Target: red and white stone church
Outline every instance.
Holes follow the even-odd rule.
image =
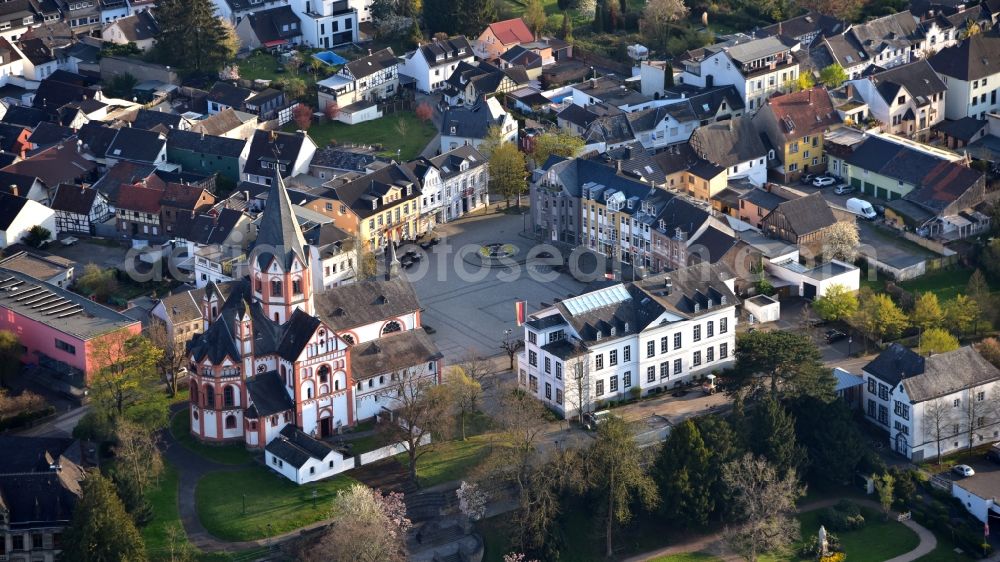
[[[280,174],[276,174],[269,190],[249,262],[249,276],[230,283],[208,285],[202,303],[204,330],[189,344],[191,433],[205,442],[244,442],[248,448],[263,448],[290,425],[310,437],[321,438],[393,407],[395,392],[392,383],[402,376],[428,377],[438,384],[441,380],[442,362],[440,353],[420,325],[420,306],[410,284],[397,274],[316,292],[311,277],[310,254]]]

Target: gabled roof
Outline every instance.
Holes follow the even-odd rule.
[[[322,462],[334,449],[331,445],[310,436],[299,429],[292,424],[288,424],[282,429],[277,437],[273,439],[265,446],[265,450],[295,468],[300,470],[311,458]]]
[[[258,263],[262,268],[266,267],[273,256],[279,258],[283,271],[289,271],[292,265],[293,259],[297,257],[303,266],[307,266],[309,262],[301,229],[293,211],[284,182],[279,173],[275,170],[265,207],[259,223],[255,247]]]
[[[247,15],[248,22],[260,42],[266,45],[275,42],[281,42],[302,35],[301,22],[288,4],[266,10],[256,11]]]
[[[98,196],[97,190],[80,186],[69,184],[63,184],[58,186],[56,193],[50,205],[53,210],[83,215],[89,215]]]
[[[499,123],[499,119],[494,116],[494,108],[491,107],[491,103],[499,105],[494,98],[485,101],[481,101],[470,107],[452,107],[446,110],[442,118],[441,135],[477,139],[485,139],[489,132],[490,127]]]
[[[980,34],[973,35],[957,45],[946,48],[931,56],[927,61],[934,70],[941,74],[965,81],[977,80],[1000,73],[1000,36]]]
[[[168,151],[172,149],[189,151],[203,154],[233,158],[238,158],[246,146],[247,141],[240,139],[234,139],[175,129],[168,132],[167,145]]]
[[[155,38],[159,32],[159,27],[151,11],[141,11],[133,15],[121,18],[110,24],[119,28],[127,41],[132,42],[144,41]]]
[[[167,129],[179,129],[182,119],[181,115],[177,114],[160,111],[154,111],[140,108],[131,124],[133,128],[153,131],[154,127],[161,126]]]
[[[17,196],[1,191],[0,192],[0,231],[6,231],[27,205],[29,200],[21,196]]]
[[[264,417],[292,410],[295,406],[284,385],[277,371],[270,371],[265,373],[256,375],[247,379],[247,388],[250,400],[258,416]]]
[[[914,62],[896,67],[873,74],[869,78],[875,85],[882,99],[888,104],[892,104],[899,94],[901,87],[905,89],[920,106],[930,103],[933,95],[946,92],[947,87],[925,58]]]
[[[824,86],[812,88],[769,98],[767,104],[775,119],[778,129],[784,138],[780,140],[797,139],[807,135],[814,135],[825,131],[831,127],[841,123],[840,116],[834,108],[830,97]]]
[[[524,42],[530,42],[534,40],[534,36],[524,21],[520,18],[511,19],[492,23],[487,27],[499,41],[504,45],[511,45]]]
[[[355,80],[362,79],[379,71],[399,65],[399,60],[393,53],[391,47],[386,47],[367,56],[346,63],[345,68]]]
[[[749,117],[736,117],[726,121],[713,123],[694,129],[690,141],[691,146],[700,157],[722,167],[728,167],[751,160],[766,157],[767,151]]]
[[[234,108],[241,109],[245,101],[254,95],[253,91],[249,89],[236,86],[227,82],[219,81],[212,88],[206,97],[206,100]]]
[[[285,169],[286,175],[291,172],[292,165],[298,158],[307,137],[303,134],[261,130],[256,130],[252,139],[248,157],[244,169],[244,173],[262,176],[269,176],[273,174],[274,166],[265,167],[264,163],[272,164],[277,160]]]
[[[924,357],[895,342],[862,369],[866,372],[884,382],[891,388],[901,384],[911,402],[915,403],[942,397],[964,389],[990,382],[1000,380],[1000,370],[987,361],[971,345],[956,350]]]
[[[2,170],[37,177],[47,186],[54,186],[63,183],[76,183],[76,179],[88,177],[97,168],[96,164],[78,152],[69,139],[65,143],[60,143],[4,168]]]
[[[246,216],[242,211],[229,208],[224,208],[220,210],[197,214],[191,221],[183,221],[176,226],[176,236],[201,245],[223,244],[229,242],[236,244],[236,240],[229,241],[230,236],[242,218]]]
[[[418,329],[389,335],[370,341],[358,344],[351,348],[351,371],[355,380],[398,371],[440,359],[442,356],[434,343],[424,330]]]
[[[823,34],[838,33],[843,31],[844,24],[836,18],[822,14],[810,9],[806,14],[792,18],[765,27],[756,32],[760,36],[767,36],[780,35],[788,37],[797,38],[815,33]]]
[[[397,276],[389,280],[379,279],[361,280],[350,284],[334,287],[314,296],[317,315],[332,329],[339,332],[413,313],[421,308],[413,288],[405,278]]]
[[[521,65],[528,69],[537,68],[541,68],[543,62],[541,55],[532,50],[527,49],[520,45],[516,45],[508,50],[500,56],[500,59],[511,65]]]
[[[33,107],[23,106],[10,106],[1,120],[6,123],[32,128],[36,127],[40,123],[48,119],[48,114],[44,111]]]
[[[47,147],[65,140],[75,135],[73,129],[52,123],[48,122],[41,122],[34,130],[28,138],[28,141],[40,148]],[[8,139],[4,138],[3,140],[16,140],[14,139]]]
[[[248,121],[258,119],[255,115],[235,110],[231,108],[224,108],[219,112],[204,119],[197,121],[191,125],[191,132],[202,133],[209,135],[223,135],[241,126]]]
[[[114,139],[107,149],[106,156],[112,158],[129,160],[148,163],[156,163],[160,153],[165,149],[166,139],[159,133],[136,128],[127,127],[118,130]]]
[[[159,301],[163,306],[164,312],[168,317],[170,322],[174,324],[198,321],[203,320],[202,303],[205,292],[204,288],[176,293],[165,297]]]
[[[419,46],[418,50],[431,68],[435,66],[447,64],[451,63],[458,59],[469,58],[473,57],[472,47],[467,38],[463,34],[455,37],[443,40],[433,40],[432,42]],[[441,59],[437,60],[440,55]]]
[[[346,204],[359,218],[364,219],[372,215],[383,212],[387,208],[384,199],[392,190],[400,190],[400,197],[391,205],[399,205],[417,198],[421,195],[420,180],[414,173],[412,168],[406,165],[391,164],[366,175],[329,189],[324,195]],[[409,186],[410,193],[406,193]]]
[[[51,50],[42,39],[38,38],[26,39],[22,38],[18,43],[19,48],[33,65],[38,66],[55,60]]]
[[[159,214],[161,207],[162,190],[146,187],[140,185],[124,184],[120,188],[116,202],[116,207],[120,209],[136,211],[153,214]]]
[[[780,203],[774,212],[781,212],[788,225],[795,234],[800,237],[826,228],[838,222],[829,205],[819,192]]]

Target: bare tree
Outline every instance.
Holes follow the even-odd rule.
[[[996,408],[986,400],[988,391],[986,385],[976,384],[976,373],[971,372],[967,375],[971,384],[968,387],[968,393],[963,410],[963,423],[968,439],[968,451],[975,447],[975,440],[977,436],[982,437],[981,430],[994,424],[993,418]]]
[[[524,339],[512,338],[509,330],[507,330],[503,341],[499,347],[509,356],[509,370],[514,370],[514,359],[519,351],[524,348]]]
[[[467,376],[481,385],[486,387],[486,380],[492,375],[496,373],[490,358],[484,357],[474,349],[470,348],[466,352],[458,364],[464,371]]]
[[[466,423],[468,416],[477,411],[482,397],[482,388],[479,382],[469,376],[461,366],[452,366],[447,373],[445,384],[449,394],[449,400],[454,412],[459,417],[462,441],[466,440]]]
[[[553,453],[553,457],[539,464],[533,471],[528,485],[519,497],[519,509],[515,515],[517,534],[517,542],[524,550],[537,550],[545,546],[552,533],[552,525],[562,511],[562,502],[565,492],[579,493],[585,490],[584,467],[584,459],[578,450],[568,449]]]
[[[952,422],[952,408],[942,397],[929,402],[924,406],[923,421],[924,440],[929,437],[933,439],[936,445],[937,451],[937,463],[940,464],[941,460],[941,442],[946,436],[946,429]]]
[[[156,367],[162,380],[166,385],[170,396],[176,395],[178,388],[178,374],[187,362],[183,344],[178,344],[170,334],[165,323],[154,318],[146,329],[146,337],[154,346],[162,351],[162,355],[156,363]]]
[[[519,492],[523,494],[529,478],[530,467],[536,458],[537,447],[545,433],[546,425],[544,417],[546,410],[545,406],[530,394],[519,388],[511,387],[502,390],[499,399],[497,420],[505,441],[510,447],[494,452],[494,466],[504,467],[513,481],[517,484]]]
[[[748,454],[723,466],[722,477],[727,487],[734,495],[734,511],[744,523],[740,526],[727,530],[727,540],[734,551],[747,560],[755,562],[761,553],[774,551],[787,546],[799,537],[799,524],[792,516],[795,510],[795,502],[802,494],[794,469],[789,470],[783,478],[777,469],[763,458]]]
[[[153,433],[137,424],[122,419],[118,421],[115,436],[118,444],[114,447],[116,466],[120,474],[132,481],[140,494],[144,495],[157,480],[162,472],[164,465]]]
[[[590,375],[589,357],[585,354],[576,361],[572,367],[572,372],[573,382],[576,391],[575,398],[575,403],[577,411],[578,422],[582,425],[586,407],[589,403]]]
[[[449,394],[443,386],[436,386],[434,376],[405,372],[392,375],[395,379],[387,388],[385,393],[392,403],[393,420],[379,425],[381,431],[387,442],[404,442],[407,449],[410,476],[413,482],[417,483],[416,469],[418,460],[431,448],[431,444],[420,445],[433,434],[448,435],[452,421]]]

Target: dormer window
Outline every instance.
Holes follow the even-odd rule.
[[[372,209],[377,209],[378,204],[377,200],[373,199],[372,202]]]
[[[727,303],[727,298],[724,294],[720,299],[720,304],[722,305],[726,305]]]
[[[412,194],[412,185],[407,185],[406,190],[406,194],[407,196],[411,196]]]
[[[694,312],[696,313],[700,312],[700,310],[701,308],[699,303],[695,303],[694,306]]]
[[[598,330],[595,335],[595,340],[597,341],[601,340],[603,336],[602,331]]]
[[[707,304],[707,308],[712,308],[714,304],[713,299],[708,299]]]
[[[616,335],[616,327],[612,326],[610,329],[610,336],[612,336],[612,337]]]

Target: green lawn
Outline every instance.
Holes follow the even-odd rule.
[[[933,271],[915,279],[901,283],[902,288],[915,293],[932,292],[936,294],[941,302],[954,298],[959,293],[966,293],[966,289],[969,279],[973,273],[972,269],[957,267]],[[990,288],[996,293],[1000,287],[995,282]]]
[[[458,480],[466,476],[484,460],[489,451],[491,439],[500,439],[494,434],[483,434],[469,437],[466,441],[457,440],[442,442],[435,445],[417,461],[417,473],[419,484],[423,487],[431,486],[450,481]],[[408,458],[405,452],[396,457],[404,466],[408,466]]]
[[[882,562],[912,550],[919,544],[919,538],[914,532],[895,520],[884,521],[880,513],[863,508],[866,524],[861,530],[835,533],[840,539],[842,548],[851,562]],[[811,539],[817,535],[820,525],[819,520],[823,510],[816,510],[801,514],[799,518],[803,540]],[[776,560],[800,560],[797,555],[793,554],[785,557],[777,557]]]
[[[208,474],[199,481],[196,490],[196,500],[199,519],[206,529],[218,539],[237,541],[254,540],[285,533],[327,518],[336,493],[356,482],[353,478],[342,475],[322,481],[299,486],[267,468],[255,467],[233,472],[217,472]],[[243,509],[243,491],[247,492],[245,515]],[[313,491],[317,492],[316,499],[312,495]]]
[[[240,78],[251,81],[256,79],[271,80],[276,80],[283,77],[294,76],[302,79],[308,87],[314,83],[316,79],[309,65],[311,54],[303,52],[303,58],[305,65],[296,75],[289,74],[283,67],[280,73],[277,69],[281,66],[276,56],[260,51],[256,51],[246,59],[237,61],[240,73]],[[325,66],[319,71],[319,80],[336,72],[340,68]]]
[[[171,435],[184,447],[212,461],[223,464],[237,465],[249,463],[253,458],[253,454],[248,451],[241,445],[210,445],[199,442],[190,434],[190,418],[189,409],[187,408],[176,413],[171,420],[170,427]]]
[[[664,556],[652,559],[647,562],[720,562],[721,559],[706,553],[697,552],[693,553],[689,553]]]
[[[188,542],[180,521],[178,506],[178,496],[179,478],[178,473],[173,466],[167,463],[158,485],[150,491],[147,496],[153,511],[153,518],[141,531],[149,559],[155,562],[171,560],[170,542],[175,541],[173,554],[175,559],[180,557],[181,552],[190,552],[194,549]],[[201,562],[213,562],[231,560],[229,554],[196,552],[194,557]]]
[[[322,124],[314,124],[308,131],[310,137],[321,147],[333,142],[340,144],[350,143],[359,144],[382,145],[382,155],[395,157],[399,148],[399,157],[404,161],[413,159],[419,155],[430,141],[438,132],[433,123],[420,121],[413,112],[397,112],[381,118],[352,125],[336,122],[330,122]],[[289,131],[293,131],[298,127],[294,122],[285,127]],[[400,132],[400,122],[405,123],[402,128],[404,133]]]

